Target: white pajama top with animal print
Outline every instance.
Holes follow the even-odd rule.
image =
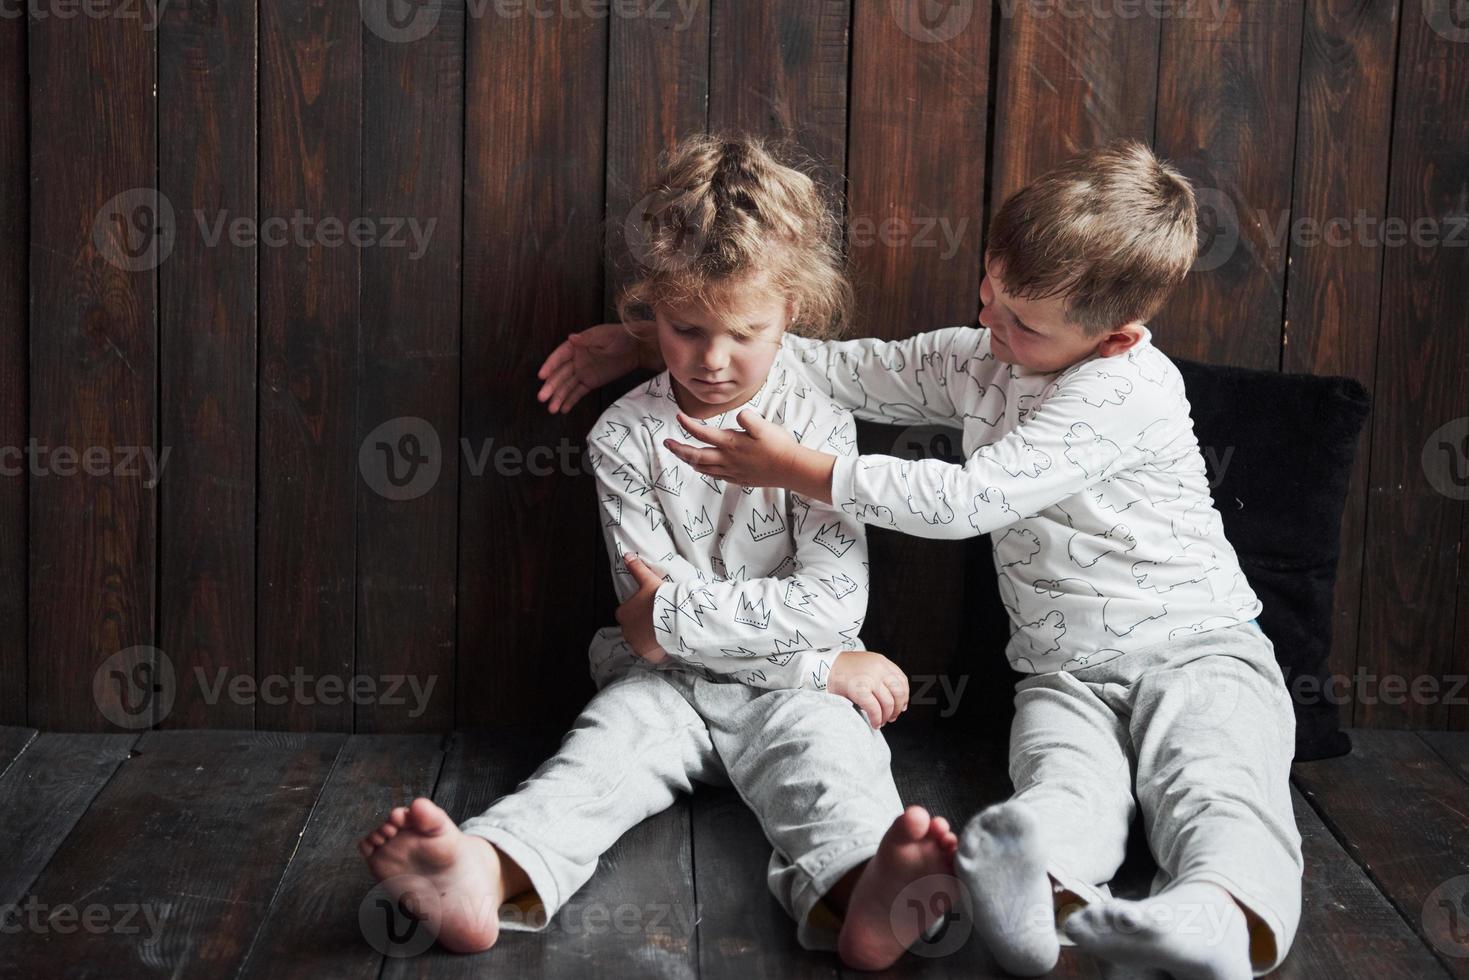
[[[637,590],[621,556],[636,553],[666,580],[655,597],[654,624],[658,642],[670,655],[669,666],[760,688],[825,690],[830,664],[842,650],[863,648],[859,635],[869,594],[866,531],[855,516],[782,489],[742,487],[699,474],[663,447],[664,438],[698,443],[675,419],[679,409],[666,371],[619,399],[602,415],[588,436],[589,457],[597,483],[601,517],[619,603]],[[720,428],[739,429],[735,416],[745,407],[792,431],[803,444],[848,458],[856,453],[854,419],[804,378],[789,350],[781,349],[764,384],[747,404],[705,421]],[[599,630],[590,647],[592,674],[600,687],[638,661],[616,628]]]
[[[1181,376],[1170,360],[1152,344],[1150,333],[1123,356],[1089,358],[1057,373],[1038,373],[1001,362],[992,355],[988,329],[958,326],[892,342],[869,339],[822,343],[788,336],[808,379],[862,419],[891,423],[931,423],[962,428],[964,461],[841,455],[834,466],[832,494],[842,513],[862,522],[927,537],[956,539],[991,533],[1001,593],[1013,627],[1006,655],[1017,670],[1034,673],[1083,668],[1179,636],[1250,621],[1261,609],[1225,536],[1210,491]]]

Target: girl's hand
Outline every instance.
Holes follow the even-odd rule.
[[[880,728],[893,721],[909,706],[909,682],[904,672],[885,656],[871,651],[842,651],[833,663],[828,676],[828,692],[844,697],[863,710],[873,728]]]
[[[539,369],[537,376],[545,382],[538,393],[538,402],[549,402],[548,409],[552,414],[568,412],[587,393],[625,375],[640,366],[662,370],[662,364],[655,362],[654,353],[622,324],[601,324],[571,335],[554,350]]]
[[[790,432],[747,409],[737,415],[737,421],[745,431],[728,430],[706,425],[680,412],[677,420],[690,433],[708,445],[708,449],[695,447],[670,439],[663,441],[669,451],[701,473],[744,486],[785,488],[825,503],[831,503],[831,478],[835,457],[801,446]]]
[[[650,664],[659,664],[668,659],[668,654],[657,642],[653,619],[654,598],[658,589],[663,583],[662,579],[635,555],[626,555],[623,562],[639,586],[639,590],[616,609],[616,619],[622,629],[624,638],[635,654]],[[830,686],[830,673],[827,680]]]

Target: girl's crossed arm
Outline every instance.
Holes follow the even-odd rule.
[[[676,534],[703,535],[714,530],[697,525],[707,515],[665,515],[653,491],[649,473],[622,450],[622,442],[593,433],[590,439],[605,538],[614,560],[614,579],[624,637],[638,655],[654,663],[668,657],[696,664],[754,687],[827,689],[859,704],[876,724],[891,720],[907,703],[907,680],[891,662],[877,654],[852,650],[866,610],[867,574],[865,534],[859,521],[825,505],[798,500],[790,513],[765,514],[753,503],[727,533],[766,537],[779,533],[796,543],[788,566],[756,572],[760,577],[741,580],[710,579],[678,554]]]

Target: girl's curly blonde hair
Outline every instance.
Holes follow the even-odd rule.
[[[746,335],[749,326],[732,320],[732,291],[756,281],[792,302],[791,332],[821,340],[838,334],[849,322],[854,294],[843,263],[839,225],[816,183],[800,169],[778,159],[778,152],[759,138],[743,135],[700,135],[684,139],[667,155],[650,189],[629,214],[624,228],[631,259],[637,264],[634,280],[621,291],[616,308],[624,324],[650,318],[654,309],[698,304],[708,309],[731,333]]]

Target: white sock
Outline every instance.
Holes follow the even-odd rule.
[[[1065,931],[1081,950],[1121,965],[1161,969],[1181,980],[1251,980],[1249,927],[1244,914],[1225,891],[1213,885],[1200,882],[1179,884],[1142,901],[1111,900],[1086,907],[1071,915],[1065,923]]]
[[[1001,968],[1016,976],[1040,976],[1053,970],[1060,952],[1055,926],[1053,893],[1033,815],[1020,804],[1012,802],[993,806],[973,818],[963,832],[955,870],[970,891],[976,929]]]

